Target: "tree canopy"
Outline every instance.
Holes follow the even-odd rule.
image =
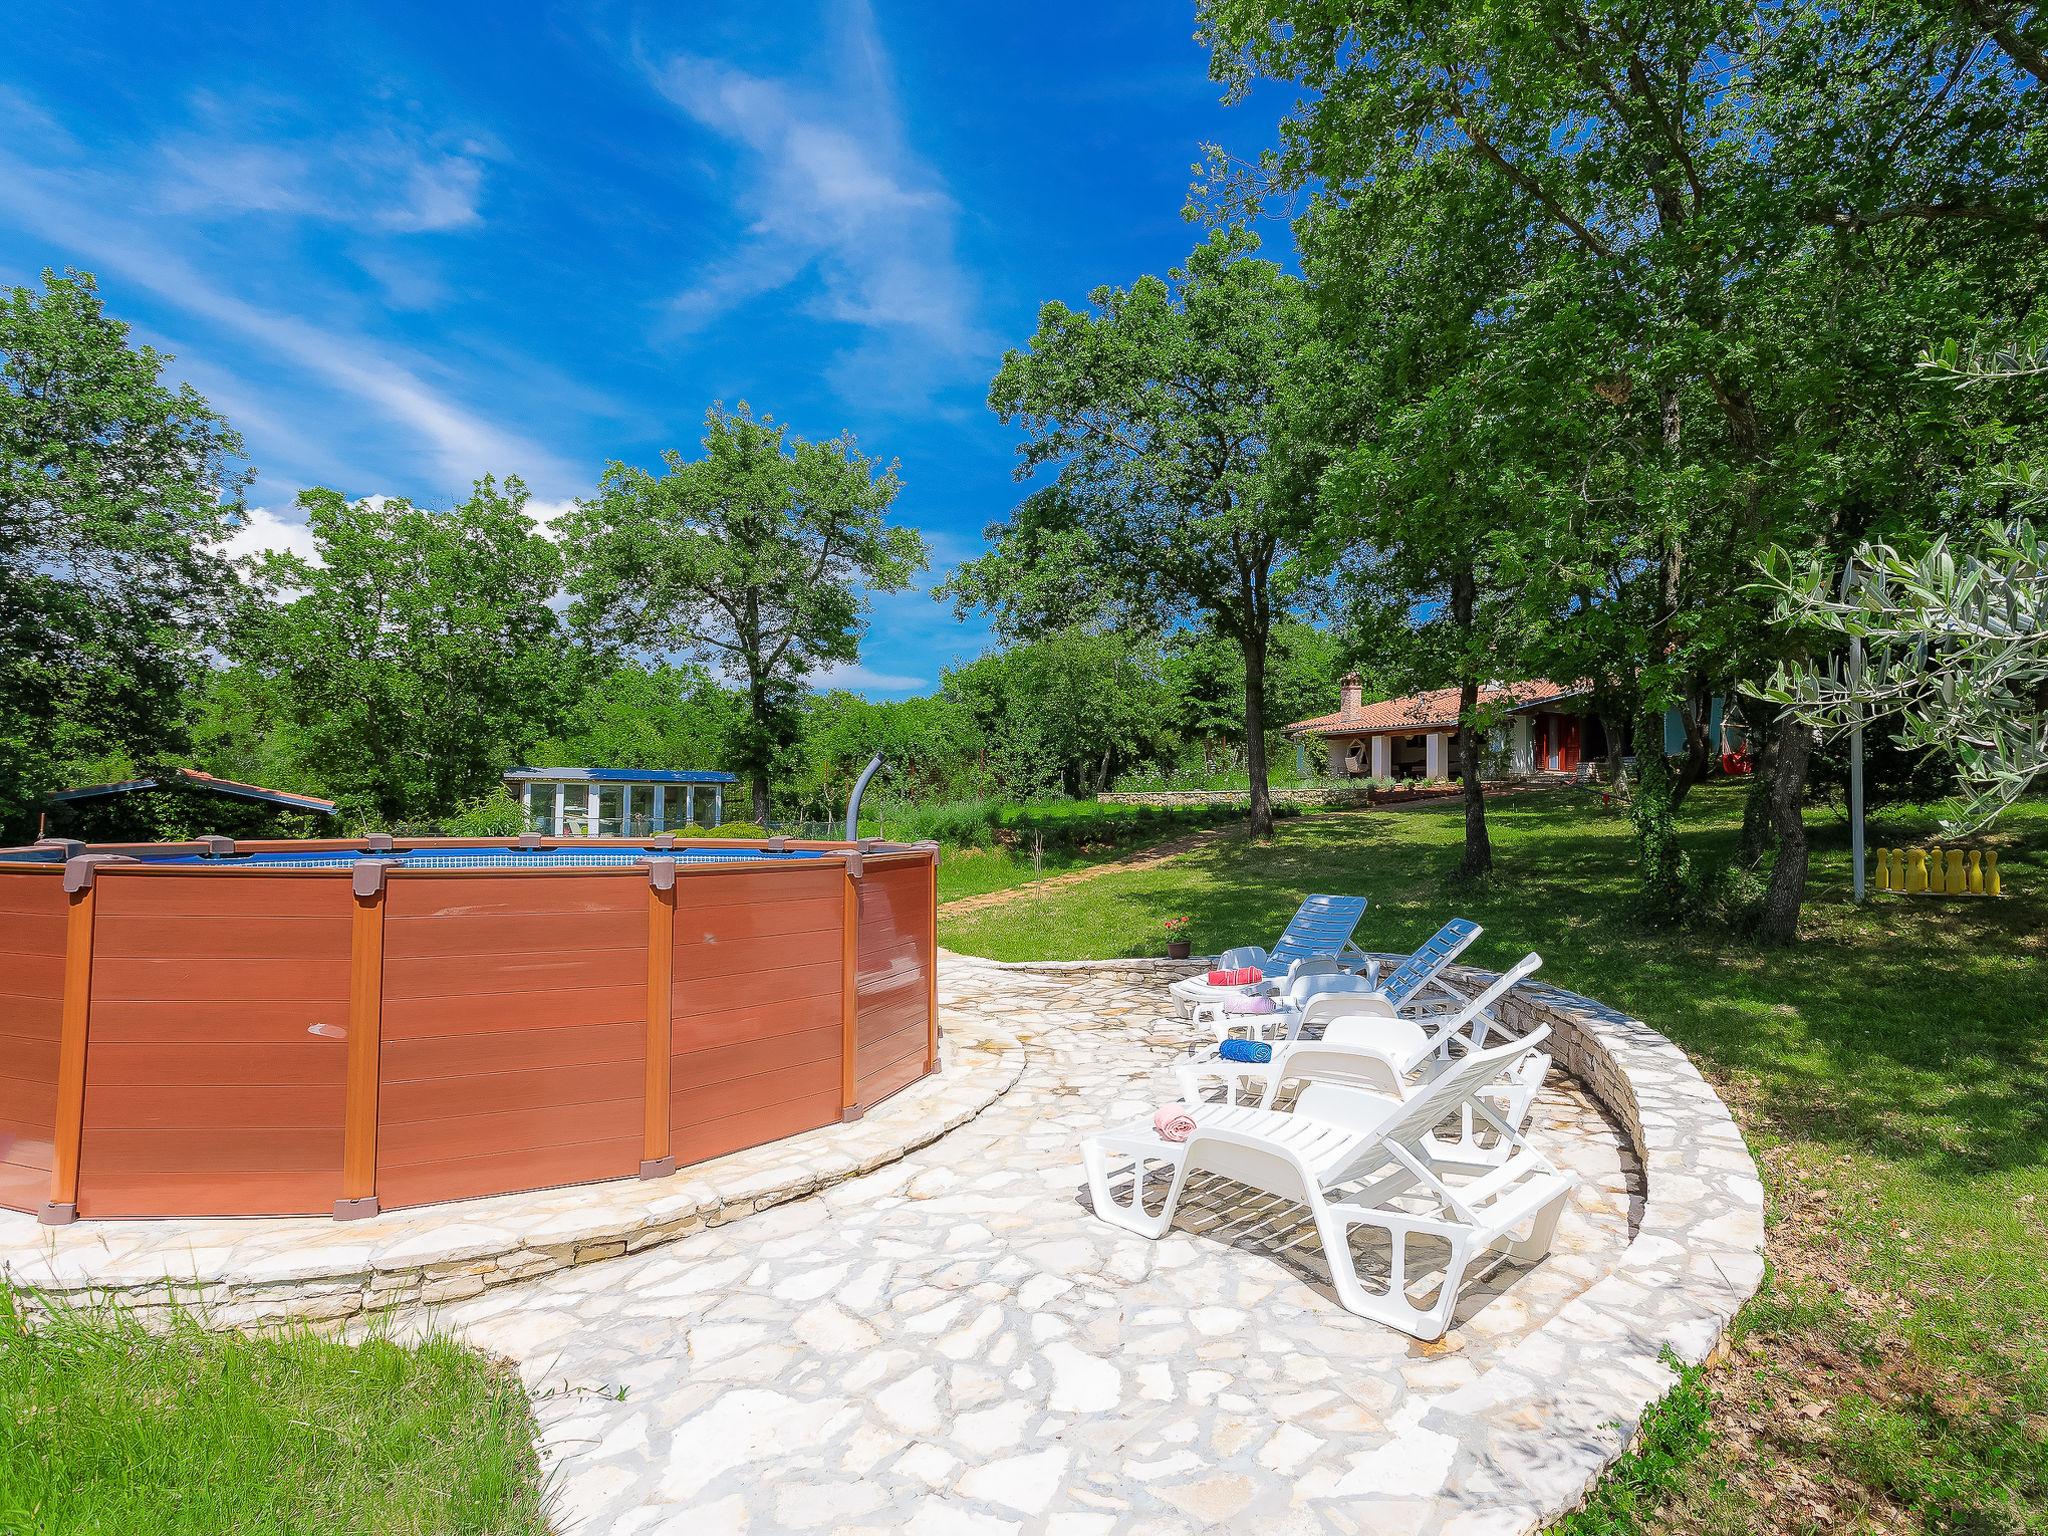
[[[527,490],[516,477],[500,483],[487,475],[468,498],[442,513],[392,498],[351,502],[337,492],[316,488],[298,497],[316,546],[314,559],[273,552],[256,562],[254,576],[271,601],[251,611],[235,648],[274,684],[281,712],[292,724],[307,776],[348,808],[394,822],[422,822],[491,790],[545,721],[552,719],[575,679],[563,655],[553,599],[561,581],[561,554],[526,515]]]
[[[1309,250],[1325,225],[1364,231],[1336,261],[1342,283],[1400,271],[1388,251],[1422,251],[1463,203],[1493,219],[1490,245],[1459,246],[1458,290],[1484,328],[1463,360],[1392,383],[1414,411],[1450,406],[1474,428],[1470,464],[1514,496],[1513,521],[1528,550],[1521,603],[1540,624],[1550,676],[1584,677],[1650,741],[1668,705],[1681,711],[1688,748],[1671,774],[1660,751],[1642,750],[1637,806],[1650,911],[1675,911],[1686,887],[1670,812],[1710,760],[1706,707],[1782,660],[1792,637],[1753,587],[1759,560],[1773,547],[1841,557],[1864,536],[1937,531],[1961,512],[1953,488],[2000,430],[1966,400],[1938,397],[1913,375],[1912,356],[1931,338],[1970,330],[1981,315],[2024,313],[2043,276],[2042,98],[2019,30],[2010,51],[1990,7],[1728,5],[1711,0],[1634,10],[1563,0],[1431,9],[1400,0],[1334,9],[1293,0],[1208,0],[1201,12],[1217,75],[1241,92],[1260,76],[1288,80],[1302,91],[1275,147],[1254,166],[1217,159],[1206,193],[1228,217],[1278,190],[1309,196]],[[1759,928],[1789,937],[1807,872],[1799,805],[1810,739],[1797,722],[1760,720],[1775,856]]]
[[[1010,522],[987,530],[994,552],[965,566],[949,586],[954,595],[989,606],[1013,634],[1064,628],[1074,616],[1117,615],[1163,630],[1199,617],[1240,647],[1246,681],[1243,738],[1251,777],[1252,827],[1261,836],[1272,830],[1265,761],[1264,656],[1273,623],[1287,611],[1289,577],[1284,561],[1304,520],[1303,487],[1270,450],[1281,375],[1304,339],[1306,312],[1300,281],[1254,255],[1258,241],[1250,233],[1218,231],[1165,279],[1145,276],[1128,288],[1094,289],[1086,312],[1049,302],[1028,349],[1007,353],[988,400],[1003,422],[1021,426],[1019,480],[1050,470],[1052,483],[1029,497]]]
[[[850,434],[821,443],[804,439],[742,405],[737,412],[710,411],[699,460],[668,451],[661,474],[616,462],[606,471],[597,494],[564,520],[563,536],[579,554],[571,576],[573,622],[600,646],[657,656],[677,651],[718,666],[744,686],[749,721],[735,752],[750,778],[756,821],[770,815],[770,770],[777,753],[795,738],[795,703],[802,685],[824,667],[857,659],[872,592],[902,591],[928,562],[919,533],[886,520],[900,486],[896,468],[862,456]]]
[[[237,587],[220,545],[241,521],[241,494],[248,480],[238,436],[189,385],[171,386],[162,377],[168,356],[130,344],[126,325],[107,316],[91,275],[45,273],[41,289],[0,289],[0,823],[15,837],[32,828],[32,812],[64,766],[114,754],[132,760],[183,747],[184,691],[201,672],[207,647],[221,636]]]

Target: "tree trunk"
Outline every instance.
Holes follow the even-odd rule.
[[[1686,864],[1677,839],[1670,767],[1663,751],[1663,719],[1660,710],[1640,708],[1635,727],[1638,781],[1630,802],[1638,843],[1645,902],[1645,915],[1651,922],[1672,922],[1683,915]]]
[[[1685,742],[1684,755],[1674,776],[1672,805],[1674,810],[1681,807],[1691,787],[1706,777],[1712,766],[1711,742],[1708,728],[1712,707],[1712,695],[1709,691],[1703,699],[1696,695],[1683,698],[1677,706]]]
[[[1468,678],[1461,683],[1458,765],[1462,780],[1465,831],[1464,852],[1458,874],[1459,879],[1476,879],[1491,873],[1493,858],[1485,816],[1484,787],[1481,768],[1482,744],[1479,731],[1472,722],[1477,709],[1479,683],[1476,679]]]
[[[1777,758],[1774,750],[1776,717],[1775,710],[1768,718],[1760,720],[1750,733],[1756,744],[1751,780],[1746,792],[1742,827],[1737,861],[1744,867],[1753,869],[1760,865],[1773,843],[1770,797]],[[1747,702],[1745,708],[1764,709],[1761,705]]]
[[[1600,715],[1606,739],[1604,775],[1606,783],[1613,784],[1620,780],[1623,770],[1622,764],[1627,752],[1627,714],[1619,709]]]
[[[1476,725],[1479,679],[1469,674],[1477,598],[1476,572],[1468,565],[1453,571],[1450,587],[1451,615],[1460,646],[1460,671],[1468,673],[1460,678],[1458,766],[1462,781],[1465,829],[1464,851],[1458,874],[1460,879],[1476,879],[1491,872],[1492,854],[1485,818],[1484,788],[1480,772],[1481,742]]]
[[[1803,800],[1813,733],[1784,711],[1773,724],[1772,756],[1774,760],[1769,795],[1771,825],[1779,847],[1758,922],[1757,936],[1765,942],[1784,943],[1795,940],[1809,863],[1808,841],[1803,819]]]
[[[748,764],[754,823],[765,827],[768,819],[770,787],[768,773],[769,738],[768,699],[765,680],[757,674],[750,674],[748,690],[752,740],[750,756],[754,759]]]
[[[1241,642],[1245,671],[1245,712],[1246,758],[1250,795],[1249,835],[1254,838],[1268,838],[1274,833],[1264,734],[1264,684],[1265,636],[1260,634]]]

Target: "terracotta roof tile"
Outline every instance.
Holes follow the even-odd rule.
[[[1293,723],[1284,728],[1291,733],[1338,735],[1384,731],[1450,729],[1457,725],[1459,694],[1458,688],[1445,688],[1364,705],[1348,716],[1342,710]],[[1559,684],[1541,678],[1480,688],[1481,703],[1502,703],[1512,710],[1573,697],[1585,692],[1584,684]]]

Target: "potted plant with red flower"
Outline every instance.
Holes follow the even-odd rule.
[[[1167,952],[1169,958],[1177,960],[1187,959],[1191,952],[1191,941],[1188,935],[1192,920],[1189,916],[1178,915],[1165,918],[1162,925],[1167,937]]]

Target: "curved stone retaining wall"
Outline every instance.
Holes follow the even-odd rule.
[[[259,1327],[285,1322],[336,1322],[391,1309],[463,1300],[484,1291],[684,1239],[872,1171],[963,1125],[1015,1085],[1026,1056],[1015,1039],[977,1014],[956,1010],[947,1016],[940,1071],[887,1100],[863,1119],[727,1155],[667,1180],[630,1180],[492,1197],[387,1214],[367,1223],[338,1225],[324,1218],[122,1220],[40,1228],[31,1217],[0,1210],[0,1279],[56,1300],[124,1306],[149,1320],[175,1306],[193,1311],[212,1327]]]

